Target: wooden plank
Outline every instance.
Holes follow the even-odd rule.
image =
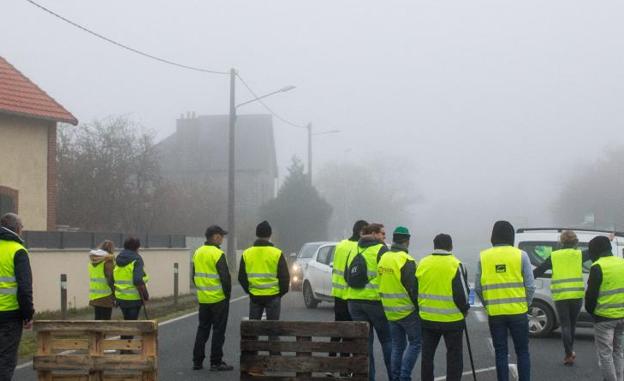
[[[362,367],[368,369],[368,358],[363,356],[351,357],[316,357],[312,356],[308,357],[282,356],[252,355],[241,354],[240,361],[240,366],[241,372],[273,371],[296,372],[318,371],[329,372],[352,372],[361,374]]]
[[[302,357],[305,361],[306,360],[311,357],[312,353],[310,352],[296,352],[296,357],[301,359]],[[298,336],[296,338],[296,342],[299,343],[303,344],[304,343],[311,342],[311,337],[307,336],[306,337]],[[311,377],[312,375],[311,369],[308,368],[306,372],[297,372],[296,375],[298,377]]]
[[[38,320],[33,323],[33,329],[37,332],[51,331],[56,332],[86,332],[90,331],[101,332],[111,335],[120,334],[131,334],[140,335],[143,333],[152,333],[157,331],[157,326],[156,321],[88,321],[90,320],[74,321]]]
[[[140,355],[112,355],[96,356],[70,355],[36,355],[33,359],[33,367],[38,370],[45,371],[65,370],[88,371],[134,370],[147,371],[151,371],[155,370],[156,357],[150,357],[144,358]]]
[[[369,328],[367,322],[316,322],[294,321],[281,321],[249,320],[247,321],[242,321],[240,328],[241,336],[297,336],[330,337],[357,338],[368,337]]]
[[[252,376],[248,374],[241,374],[240,380],[243,381],[326,381],[331,379],[324,376],[301,377],[297,376],[284,376],[264,375]],[[368,376],[355,376],[353,377],[345,378],[345,380],[352,381],[368,381]]]
[[[56,338],[52,338],[50,346],[52,350],[85,350],[89,348],[89,339],[74,338],[66,339],[68,338],[60,339]]]
[[[325,353],[335,352],[340,353],[351,353],[364,354],[368,353],[368,344],[366,340],[364,343],[352,341],[346,342],[326,342],[312,341],[308,342],[278,341],[266,341],[242,340],[240,347],[241,351],[268,351],[291,352],[302,352]]]
[[[142,350],[143,346],[143,340],[141,339],[124,340],[120,339],[115,339],[113,340],[103,340],[101,345],[102,345],[103,350]]]

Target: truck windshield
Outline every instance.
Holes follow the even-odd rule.
[[[527,241],[518,243],[518,248],[526,252],[530,258],[531,264],[537,267],[538,266],[548,259],[553,251],[560,249],[560,246],[559,242],[553,241]],[[586,251],[589,245],[583,241],[578,244],[578,250]],[[588,260],[583,263],[584,272],[589,272],[592,262]]]

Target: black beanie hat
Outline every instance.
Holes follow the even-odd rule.
[[[601,254],[607,252],[611,254],[612,247],[609,238],[605,236],[597,236],[590,240],[588,246],[589,255],[591,260],[594,261],[601,257]]]
[[[268,221],[265,220],[256,226],[256,236],[260,238],[267,238],[271,237],[272,233],[272,229]]]
[[[513,226],[508,221],[500,220],[494,223],[491,237],[491,241],[492,245],[497,245],[504,244],[513,246],[514,244],[515,232]]]

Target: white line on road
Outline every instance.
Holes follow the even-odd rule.
[[[494,367],[491,367],[479,369],[475,370],[475,373],[481,373],[491,371],[496,369],[495,365]],[[436,381],[442,381],[446,380],[446,376],[440,376],[442,377],[437,377],[433,380]],[[462,372],[462,376],[472,375],[472,371],[467,371],[463,373]]]
[[[190,313],[168,320],[159,323],[158,326],[162,326],[175,322],[182,320],[195,315],[199,313],[196,311],[191,313]],[[32,366],[33,361],[29,361],[19,365],[14,368],[17,370]],[[248,298],[248,295],[244,295],[230,300],[230,304],[231,304],[240,300],[242,300]],[[62,354],[72,353],[70,352],[72,351],[67,351],[67,353],[63,352]],[[114,339],[116,338],[111,338]]]

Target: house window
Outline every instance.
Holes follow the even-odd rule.
[[[4,186],[0,186],[0,215],[11,212],[16,214],[18,211],[18,191]]]

